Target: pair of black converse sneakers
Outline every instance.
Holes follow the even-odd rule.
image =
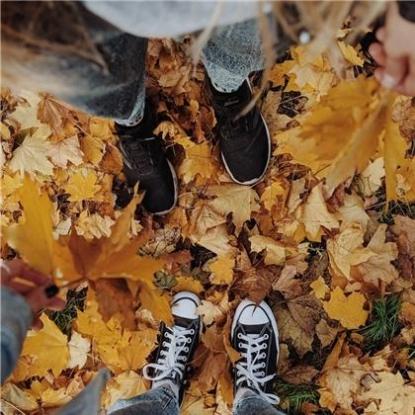
[[[241,111],[245,109],[252,98],[251,88],[247,80],[237,91],[230,93],[221,93],[212,88],[213,105],[217,120],[217,128],[222,160],[224,165],[232,180],[239,184],[246,185],[253,185],[262,179],[267,169],[271,155],[271,141],[267,126],[257,106],[253,107],[246,115],[241,115]],[[178,195],[178,183],[175,171],[171,163],[166,156],[163,147],[161,138],[154,135],[155,121],[150,109],[147,104],[144,117],[141,123],[133,127],[126,127],[116,124],[116,129],[120,139],[119,143],[124,159],[124,170],[129,186],[133,187],[138,181],[141,189],[145,190],[143,205],[151,213],[161,215],[169,212],[176,206]]]
[[[272,392],[272,381],[276,373],[276,367],[279,350],[279,341],[277,323],[270,307],[264,301],[258,305],[249,300],[245,299],[238,306],[235,313],[231,329],[231,341],[233,346],[240,354],[240,359],[233,369],[234,387],[235,396],[240,396],[249,391],[257,394],[272,404],[276,404],[280,401]],[[153,362],[144,367],[144,376],[152,382],[152,388],[167,385],[176,393],[180,404],[183,398],[191,361],[199,340],[202,329],[202,323],[197,311],[201,301],[195,294],[188,292],[179,292],[172,300],[172,312],[175,324],[170,328],[162,324],[159,339],[159,345]]]

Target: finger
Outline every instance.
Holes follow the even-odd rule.
[[[26,299],[32,310],[35,315],[42,309],[45,308],[50,300],[47,296],[45,290],[47,287],[47,285],[42,285],[44,286],[37,287],[30,292],[26,295]]]
[[[379,42],[383,43],[385,40],[386,36],[386,32],[385,27],[381,27],[381,28],[377,30],[375,35]]]
[[[43,325],[42,321],[38,318],[36,318],[33,323],[32,325],[32,329],[37,330],[35,331],[40,331],[38,330],[42,329]]]
[[[24,283],[14,280],[12,280],[6,285],[10,288],[18,293],[22,295],[24,295],[33,290],[33,286],[30,286]]]
[[[2,282],[7,281],[16,276],[29,280],[33,282],[37,285],[45,284],[51,278],[33,269],[20,259],[16,258],[10,261],[2,261]]]
[[[385,66],[386,60],[386,54],[383,46],[379,43],[373,43],[369,48],[369,52],[370,54],[377,63],[377,64],[381,66]]]
[[[401,84],[396,88],[397,92],[401,93],[401,94],[413,97],[415,96],[415,60],[412,60],[411,63],[410,71],[409,73]]]
[[[56,311],[61,311],[65,308],[66,304],[66,302],[60,298],[59,297],[55,297],[55,298],[49,300],[48,305],[47,303],[47,308]]]
[[[406,57],[391,57],[389,55],[385,64],[385,69],[380,80],[381,83],[385,88],[392,89],[399,85],[402,82],[406,75],[408,70],[408,63]]]
[[[11,279],[19,273],[22,268],[23,264],[21,260],[16,259],[9,261],[3,260],[2,259],[0,264],[1,270],[1,279],[3,283]]]

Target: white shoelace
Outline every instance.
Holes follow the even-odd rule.
[[[239,344],[239,348],[243,350],[241,354],[243,361],[236,364],[237,376],[237,387],[244,381],[255,389],[261,397],[272,404],[278,404],[280,400],[276,395],[264,392],[262,388],[266,383],[274,378],[275,374],[265,376],[266,372],[260,369],[265,369],[265,362],[259,362],[266,358],[266,353],[262,351],[268,347],[266,342],[269,338],[268,334],[261,336],[239,334],[238,333]]]
[[[190,336],[194,335],[194,329],[186,329],[175,325],[171,330],[166,332],[163,341],[162,345],[164,349],[160,351],[159,359],[157,363],[151,363],[145,366],[143,370],[143,374],[146,379],[153,381],[159,381],[174,376],[175,374],[179,375],[180,379],[183,379],[184,371],[187,358],[186,354],[190,351],[188,345],[192,341]],[[149,369],[154,369],[154,376],[148,373]]]

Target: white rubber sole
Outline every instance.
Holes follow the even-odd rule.
[[[245,308],[245,307],[249,305],[253,305],[257,307],[261,307],[267,315],[271,323],[275,337],[276,344],[277,350],[277,363],[279,356],[279,332],[276,320],[274,315],[271,309],[267,303],[263,301],[258,305],[252,301],[247,299],[243,299],[236,309],[231,328],[231,338],[233,341],[233,336],[235,329],[237,323],[241,314]]]
[[[178,180],[177,175],[173,166],[169,160],[167,159],[168,164],[173,177],[174,185],[174,202],[171,208],[168,209],[164,211],[158,212],[154,212],[153,214],[157,216],[160,216],[165,215],[169,213],[176,207],[178,198]]]

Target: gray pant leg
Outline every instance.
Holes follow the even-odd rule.
[[[278,410],[272,405],[256,394],[254,393],[245,395],[234,407],[233,415],[285,415],[284,413]]]
[[[118,120],[125,124],[135,124],[142,118],[145,101],[145,59],[147,48],[147,39],[136,37],[121,31],[104,20],[93,14],[77,3],[79,17],[83,20],[87,38],[99,52],[103,65],[85,56],[67,51],[59,53],[50,51],[42,51],[41,55],[30,63],[32,71],[46,75],[48,80],[47,91],[57,96],[61,99],[91,114]]]
[[[177,398],[171,390],[167,387],[160,387],[149,391],[139,396],[130,399],[117,401],[107,413],[111,415],[179,415],[179,407]]]
[[[237,90],[251,72],[262,69],[264,65],[264,61],[261,49],[261,40],[258,26],[256,18],[239,23],[216,28],[212,36],[207,43],[203,51],[202,60],[212,83],[215,88],[222,92],[231,92]]]

